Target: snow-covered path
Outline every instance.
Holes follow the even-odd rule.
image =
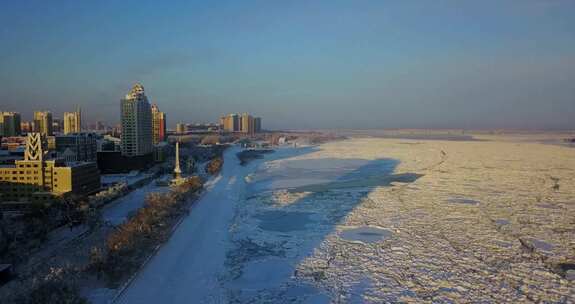
[[[224,153],[224,165],[221,175],[194,206],[191,211],[189,216],[185,218],[169,240],[145,267],[127,290],[119,298],[118,303],[225,303],[224,292],[219,288],[218,275],[223,272],[226,252],[229,245],[229,226],[233,219],[236,203],[244,196],[245,186],[245,177],[255,169],[263,160],[256,160],[246,166],[240,166],[236,154],[240,148],[234,147]],[[290,149],[280,149],[284,151],[273,154],[273,158],[290,155]]]

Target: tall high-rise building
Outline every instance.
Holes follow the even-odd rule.
[[[53,134],[53,128],[52,113],[48,111],[37,111],[35,112],[34,113],[34,131],[39,133],[43,135],[44,136],[52,136]]]
[[[233,132],[234,130],[234,125],[233,118],[229,115],[223,117],[223,130],[226,132]]]
[[[156,104],[153,104],[151,108],[152,114],[152,118],[153,140],[154,145],[165,140],[166,124],[166,117],[164,112],[161,112]]]
[[[19,136],[21,133],[21,117],[19,113],[15,112],[0,112],[0,136]]]
[[[249,113],[243,113],[241,117],[241,132],[243,133],[250,134],[254,134],[255,132],[255,128],[254,117],[248,114]]]
[[[64,134],[77,133],[81,132],[82,127],[81,126],[81,110],[79,106],[76,112],[65,112],[64,115]]]
[[[238,114],[230,114],[231,120],[232,118],[233,126],[233,131],[236,132],[240,132],[241,130],[241,116]]]
[[[225,131],[225,126],[226,118],[225,116],[221,116],[219,120],[219,128],[221,131]]]
[[[224,116],[223,119],[223,130],[226,132],[234,132],[234,117],[230,114],[231,115]]]
[[[254,132],[256,133],[261,132],[261,117],[254,117]]]
[[[122,155],[127,156],[138,156],[148,154],[153,152],[152,137],[152,118],[151,107],[145,94],[144,88],[141,84],[137,83],[132,88],[128,94],[121,101],[121,124],[122,128],[121,135],[121,139]]]

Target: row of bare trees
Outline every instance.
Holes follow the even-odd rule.
[[[120,280],[139,267],[152,248],[169,237],[170,229],[177,218],[187,211],[187,199],[202,188],[202,180],[198,177],[192,177],[166,194],[152,193],[148,195],[144,206],[133,216],[108,236],[105,244],[90,251],[90,262],[85,268],[90,273],[96,272],[99,277],[104,276],[114,282]],[[92,207],[83,198],[68,196],[49,206],[41,204],[32,206],[22,219],[26,224],[19,234],[12,234],[0,220],[0,253],[4,253],[4,261],[9,256],[17,256],[22,259],[22,249],[32,246],[21,244],[20,240],[37,245],[44,241],[51,228],[64,224],[71,226],[85,224],[93,231],[101,222],[100,210]],[[17,284],[12,284],[10,290],[0,302],[28,304],[26,303],[86,303],[85,299],[80,295],[76,280],[84,275],[80,268],[54,268],[47,274],[40,273]]]
[[[183,184],[176,187],[168,193],[152,193],[148,195],[144,206],[134,215],[109,235],[104,246],[92,248],[91,255],[90,270],[96,273],[99,277],[103,276],[110,281],[116,283],[125,278],[126,274],[133,273],[141,264],[145,258],[154,247],[163,242],[169,237],[170,231],[176,219],[189,211],[186,202],[189,195],[198,192],[202,187],[202,183],[199,177],[192,177]]]
[[[86,224],[92,229],[99,221],[99,212],[94,208],[90,207],[85,198],[72,195],[67,195],[62,197],[50,204],[35,202],[29,203],[28,208],[22,215],[16,217],[4,218],[0,217],[0,262],[18,264],[26,260],[30,254],[47,240],[48,233],[57,227],[66,226],[70,227],[82,224]]]
[[[10,303],[79,303],[86,303],[85,299],[81,297],[76,283],[78,278],[83,277],[83,272],[79,269],[84,268],[90,273],[95,273],[100,277],[104,277],[113,283],[118,282],[137,269],[153,248],[167,239],[176,219],[188,211],[188,198],[203,187],[200,177],[192,177],[182,184],[174,188],[168,193],[152,193],[148,195],[144,206],[140,209],[127,221],[107,236],[105,244],[91,249],[89,265],[78,268],[61,268],[53,269],[47,274],[39,274],[31,278],[24,280],[25,284],[13,284],[10,291],[4,299],[0,299],[1,304],[6,300]],[[35,206],[25,215],[26,229],[22,234],[28,241],[36,239],[40,241],[45,238],[51,227],[57,220],[61,224],[71,225],[86,224],[93,230],[101,223],[99,211],[77,197],[65,197],[60,201],[50,206],[41,205]],[[0,231],[2,251],[11,252],[20,237],[11,235],[2,224]]]
[[[215,175],[219,173],[220,172],[223,165],[223,160],[221,157],[217,157],[213,159],[206,165],[206,172],[210,174],[211,175]]]
[[[30,254],[43,245],[50,231],[57,227],[67,226],[71,227],[85,223],[92,230],[100,223],[100,211],[90,206],[85,198],[72,195],[65,195],[51,204],[31,203],[27,211],[21,216],[12,220],[13,229],[0,228],[4,241],[0,241],[0,260],[18,265],[26,260]],[[11,284],[0,299],[0,303],[15,303],[30,304],[43,303],[47,304],[58,303],[88,303],[80,294],[74,278],[78,276],[78,272],[68,267],[51,268],[47,274],[43,271],[33,272],[31,277],[20,277]],[[3,223],[0,219],[0,227]]]

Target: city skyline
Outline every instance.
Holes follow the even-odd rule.
[[[28,304],[291,303],[575,303],[575,17],[575,0],[333,0],[157,1],[143,0],[55,1],[4,1],[0,14],[0,302]]]
[[[575,128],[575,96],[570,83],[575,76],[575,22],[571,16],[575,3],[568,1],[528,1],[438,2],[317,2],[263,3],[259,1],[241,2],[175,2],[169,7],[138,1],[86,3],[63,2],[58,4],[37,1],[9,2],[0,13],[0,39],[5,47],[0,52],[0,102],[2,110],[22,113],[22,121],[30,121],[34,111],[48,108],[53,113],[63,113],[78,105],[85,109],[82,119],[88,122],[105,121],[109,124],[119,123],[118,100],[135,82],[145,83],[151,103],[158,103],[169,116],[169,128],[179,121],[217,121],[222,112],[256,112],[267,119],[266,127],[273,129],[378,128]],[[24,12],[28,16],[25,23],[18,19]]]

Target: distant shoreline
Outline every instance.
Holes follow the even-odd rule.
[[[474,130],[452,129],[346,129],[336,129],[330,130],[285,131],[285,132],[302,133],[320,133],[351,138],[365,137],[394,139],[417,140],[461,141],[477,142],[488,141],[506,141],[529,142],[568,147],[575,147],[575,142],[571,142],[575,137],[575,130],[559,130],[555,131],[547,130]]]

